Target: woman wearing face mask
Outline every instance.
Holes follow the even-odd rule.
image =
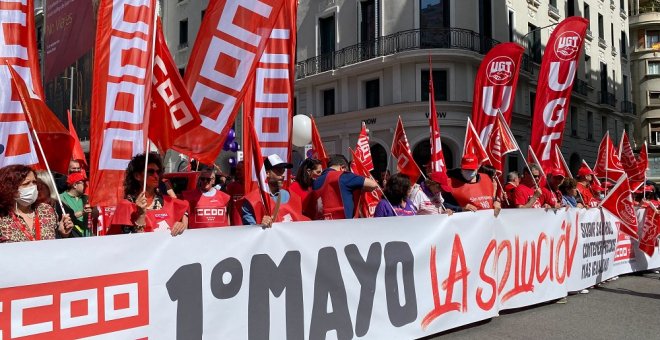
[[[54,209],[49,204],[37,202],[38,193],[35,172],[29,167],[22,165],[11,165],[0,169],[0,242],[16,242],[54,239],[57,232],[63,237],[68,237],[73,227],[73,223],[68,215],[64,215],[58,223]]]
[[[289,186],[290,192],[297,194],[301,199],[305,207],[306,199],[312,190],[312,184],[313,180],[319,177],[323,170],[321,161],[317,160],[318,159],[306,158],[302,163],[298,169],[295,179],[297,180]]]
[[[496,195],[495,187],[490,176],[484,173],[478,174],[479,165],[479,161],[474,154],[466,154],[462,159],[460,168],[448,171],[449,183],[452,189],[451,195],[447,201],[451,204],[460,206],[463,211],[473,211],[490,209],[494,209],[495,215],[497,215],[501,209],[501,205]]]

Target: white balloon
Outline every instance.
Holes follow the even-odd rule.
[[[292,143],[296,146],[303,147],[311,142],[312,137],[311,128],[311,120],[308,116],[299,114],[293,117]]]

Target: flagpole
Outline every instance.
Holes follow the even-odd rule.
[[[155,61],[155,49],[157,32],[158,10],[158,1],[153,1],[154,5],[153,18],[153,23],[152,25],[153,29],[152,46],[151,57],[151,61],[152,77],[153,75],[153,69]],[[145,150],[144,180],[143,183],[143,192],[146,192],[146,188],[148,169],[148,163],[150,147],[150,142],[147,135],[146,137]],[[149,100],[145,100],[144,114],[147,118],[144,123],[147,124],[147,130],[148,132],[149,120],[149,116],[150,105],[151,105]],[[150,87],[147,87],[150,92],[151,93]]]
[[[605,169],[605,183],[609,182],[608,181],[608,175],[609,155],[609,143],[606,147],[605,154],[606,154],[605,161],[605,165],[604,163]],[[607,195],[608,191],[607,186],[606,184],[604,189],[605,191],[605,195]],[[607,130],[607,139],[610,140],[609,135],[609,130]]]
[[[531,168],[530,168],[528,163],[517,141],[510,130],[508,124],[503,125],[506,127],[508,131],[510,136],[512,136],[512,139],[516,146],[516,147],[521,155],[522,158],[525,165],[528,170],[533,181],[536,187],[539,188],[538,182],[536,180],[532,174]],[[498,115],[506,124],[506,120],[502,119],[504,118],[500,109],[498,107],[497,112],[498,110]]]

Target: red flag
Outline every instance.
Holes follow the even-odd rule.
[[[98,12],[92,95],[90,170],[91,175],[90,192],[90,205],[115,206],[122,195],[121,190],[127,165],[133,156],[146,152],[153,73],[153,49],[156,27],[156,0],[144,1],[142,6],[132,5],[133,2],[113,0],[101,0]]]
[[[395,131],[391,149],[391,153],[397,160],[397,168],[398,172],[407,175],[413,183],[417,182],[422,173],[415,161],[414,161],[403,125],[401,117],[399,117]]]
[[[566,119],[570,106],[571,92],[576,76],[579,57],[582,50],[585,35],[588,24],[588,20],[581,17],[569,17],[555,27],[546,45],[547,47],[544,53],[537,86],[535,108],[534,106],[531,139],[531,144],[535,154],[539,156],[541,166],[547,173],[553,165],[551,154],[554,149],[554,145],[561,145]]]
[[[639,243],[639,249],[646,253],[649,257],[653,256],[656,247],[658,246],[660,233],[660,213],[653,205],[649,204],[645,209],[645,214],[644,223],[641,236]]]
[[[78,136],[74,126],[72,122],[72,117],[71,112],[67,109],[68,122],[68,126],[69,132],[73,139],[74,145],[73,143],[72,159],[76,160],[83,164],[86,169],[88,164]]]
[[[256,1],[219,0],[210,2],[207,8],[193,48],[191,52],[185,77],[185,81],[192,99],[202,118],[202,124],[176,141],[173,149],[197,159],[203,163],[214,163],[233,124],[240,105],[250,85],[254,83],[257,64],[261,61],[266,44],[283,6],[284,0]]]
[[[599,179],[595,175],[590,177],[592,177],[592,179],[590,183],[592,187],[593,188],[599,190],[597,191],[601,191],[603,190],[603,186]],[[593,173],[593,171],[586,161],[584,160],[582,160],[582,164],[588,169]]]
[[[312,138],[312,146],[314,154],[313,158],[320,160],[325,168],[327,167],[327,163],[328,157],[325,151],[322,139],[321,138],[314,119],[312,116],[311,120]]]
[[[358,138],[357,145],[355,152],[357,157],[364,166],[367,171],[371,171],[374,170],[373,162],[370,150],[369,140],[369,136],[367,131],[366,124],[362,121],[362,128]]]
[[[646,183],[646,172],[648,169],[648,147],[646,141],[645,141],[640,151],[638,160],[637,161],[638,168],[636,173],[634,174],[633,179],[635,181],[643,181],[643,183]]]
[[[162,30],[162,25],[159,18],[157,25],[153,77],[153,87],[152,104],[150,112],[149,138],[163,154],[173,146],[176,139],[182,136],[201,123],[201,119],[192,101],[166,43]]]
[[[475,130],[470,118],[468,118],[467,123],[464,143],[463,154],[464,157],[467,154],[474,154],[477,158],[481,164],[489,160],[488,154],[481,142],[479,137]]]
[[[496,122],[498,112],[502,113],[507,123],[511,123],[511,118],[522,56],[525,49],[518,44],[512,43],[502,43],[495,46],[488,52],[481,62],[475,81],[473,97],[472,118],[476,130],[484,146],[488,147],[490,132]]]
[[[255,127],[250,116],[244,113],[245,121],[244,132],[247,136],[249,147],[244,147],[244,182],[246,195],[258,187],[261,195],[262,202],[264,205],[264,211],[265,215],[270,215],[272,211],[269,188],[264,163],[264,159],[262,155]]]
[[[16,73],[13,67],[7,64],[14,84],[24,112],[28,120],[28,124],[38,136],[46,160],[42,160],[42,153],[38,153],[40,164],[39,168],[46,169],[44,161],[48,162],[51,170],[64,174],[68,174],[68,168],[71,157],[74,141],[68,131],[54,114],[41,99],[34,93],[29,90],[22,77]]]
[[[621,224],[621,231],[628,235],[636,240],[638,239],[638,232],[637,234],[638,224],[635,209],[634,202],[632,199],[629,183],[627,179],[627,175],[623,173],[614,186],[600,204],[600,206],[606,209],[620,220]]]
[[[44,98],[39,71],[39,58],[37,48],[35,29],[34,1],[14,1],[10,3],[4,1],[2,14],[0,20],[2,35],[0,35],[0,49],[2,53],[0,65],[0,167],[14,164],[37,165],[39,161],[25,115],[15,88],[12,84],[9,66],[13,68],[26,83],[28,88],[40,98]]]
[[[638,176],[639,169],[639,165],[635,157],[626,132],[624,129],[620,142],[619,151],[618,157],[624,170],[628,176],[630,182],[631,190],[635,191],[645,184],[645,178],[639,178],[642,176]]]
[[[434,88],[431,65],[429,65],[429,101],[430,109],[429,114],[430,136],[431,157],[430,159],[432,172],[447,172],[444,156],[442,149],[441,137],[437,117],[437,113],[434,95]]]
[[[568,166],[558,145],[555,145],[555,150],[553,154],[554,156],[554,167],[562,171],[564,176],[565,177],[569,178],[573,178],[573,176]]]
[[[374,211],[380,200],[380,196],[375,189],[374,191],[362,193],[358,202],[359,212],[362,217],[373,217]],[[351,170],[353,173],[364,177],[373,179],[369,171],[359,157],[359,152],[355,151],[349,149],[353,157],[353,162],[351,162]]]
[[[540,165],[540,163],[534,151],[531,146],[530,144],[528,147],[527,161],[529,165],[534,164],[538,166],[540,170],[540,178],[537,184],[540,187],[545,187],[547,182],[547,178],[546,174],[544,170]]]
[[[270,35],[266,41],[266,46],[255,70],[256,74],[250,82],[243,103],[243,110],[247,112],[255,124],[255,128],[262,154],[267,155],[276,154],[287,163],[291,161],[291,142],[294,95],[296,30],[297,1],[285,0]]]
[[[600,178],[606,178],[617,182],[625,173],[618,158],[618,154],[615,149],[608,132],[607,132],[600,143],[597,160],[594,169],[594,174]]]
[[[493,124],[493,127],[490,134],[486,148],[491,165],[499,172],[503,172],[504,156],[509,153],[520,150],[511,131],[502,114],[498,112],[497,117]]]

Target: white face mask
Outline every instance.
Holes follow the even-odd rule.
[[[38,196],[38,191],[36,185],[32,185],[24,188],[19,188],[19,196],[15,198],[16,203],[22,206],[29,206],[33,204],[36,200]]]
[[[475,170],[462,170],[462,175],[466,180],[471,181],[477,175],[477,171]]]

